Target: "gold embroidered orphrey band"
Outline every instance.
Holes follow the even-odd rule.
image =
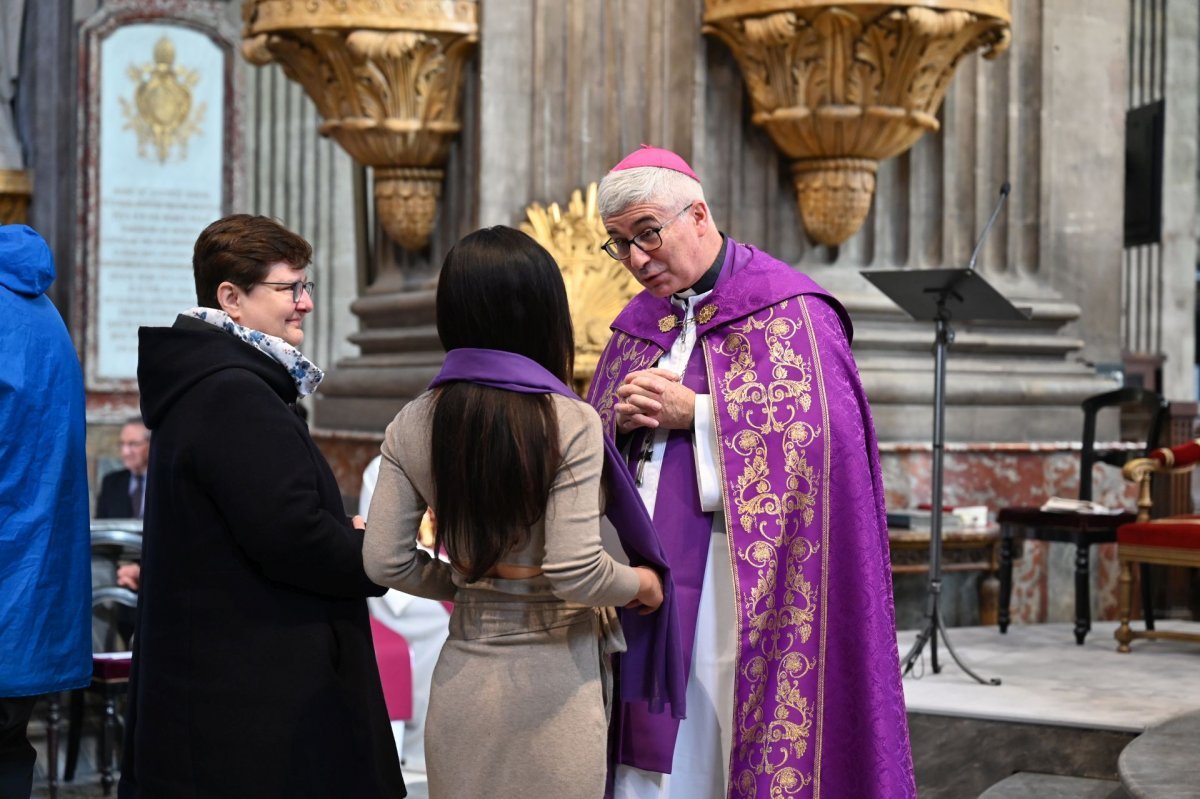
[[[682,320],[673,314],[661,318],[658,323],[659,332],[667,333],[676,327],[685,327],[690,324],[704,324],[710,321],[715,317],[719,310],[717,305],[713,304],[709,304],[699,309],[696,315],[690,319]]]

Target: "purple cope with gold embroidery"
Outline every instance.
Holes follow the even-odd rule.
[[[868,799],[899,799],[916,796],[897,651],[884,497],[873,423],[850,348],[851,325],[843,307],[809,278],[763,252],[731,240],[713,293],[697,305],[697,345],[685,370],[684,385],[712,396],[731,558],[738,641],[729,781],[731,797],[797,796]],[[663,461],[654,521],[674,578],[685,661],[690,663],[712,519],[700,510],[690,431],[671,431]],[[614,392],[630,372],[651,367],[672,345],[682,326],[659,323],[680,312],[666,300],[642,291],[612,323],[614,334],[601,357],[588,395],[611,435],[615,434]],[[679,721],[625,701],[614,712],[617,762],[652,771],[670,773]]]

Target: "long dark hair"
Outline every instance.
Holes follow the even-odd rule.
[[[436,497],[436,540],[471,583],[481,578],[510,551],[526,542],[528,527],[542,517],[561,458],[556,416],[549,395],[516,393],[465,382],[454,382],[443,385],[437,394],[432,426],[432,468]],[[509,227],[498,226],[477,231],[460,240],[448,253],[440,273],[436,301],[437,330],[446,351],[465,347],[504,350],[528,357],[569,385],[573,364],[574,339],[565,288],[558,266],[548,252],[527,235]]]

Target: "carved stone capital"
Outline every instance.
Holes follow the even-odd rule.
[[[839,243],[846,240],[856,232],[869,211],[875,188],[877,161],[863,158],[810,158],[794,160],[792,168],[795,191],[806,229],[814,240],[824,243]]]
[[[28,220],[28,208],[32,193],[32,174],[26,170],[16,170],[0,169],[0,224],[25,224]]]
[[[399,168],[378,168],[375,173],[375,187],[376,213],[383,227],[392,239],[407,249],[416,250],[425,246],[434,224],[444,176],[443,169]]]
[[[781,151],[792,160],[802,218],[809,235],[821,244],[839,245],[858,230],[867,214],[874,188],[874,166],[863,166],[906,152],[924,132],[938,130],[936,115],[959,59],[976,48],[985,48],[985,57],[993,58],[1009,46],[1010,0],[923,0],[919,3],[812,0],[707,0],[703,30],[725,41],[739,63],[753,106],[753,121],[764,128]]]
[[[302,3],[289,0],[248,0],[244,6],[243,55],[253,64],[279,63],[287,76],[302,85],[324,119],[319,132],[334,139],[358,162],[376,169],[377,212],[385,229],[402,247],[415,250],[425,247],[433,226],[449,144],[461,129],[458,107],[463,69],[478,40],[476,0],[311,0]]]

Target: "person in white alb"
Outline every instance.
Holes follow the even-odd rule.
[[[413,660],[413,703],[412,718],[403,723],[401,760],[404,771],[424,773],[425,769],[424,736],[424,722],[428,706],[432,675],[442,646],[448,635],[449,610],[443,603],[390,589],[383,597],[368,597],[368,608],[373,617],[404,637],[409,645]],[[363,471],[358,514],[367,520],[371,500],[378,477],[381,455],[376,455]]]

